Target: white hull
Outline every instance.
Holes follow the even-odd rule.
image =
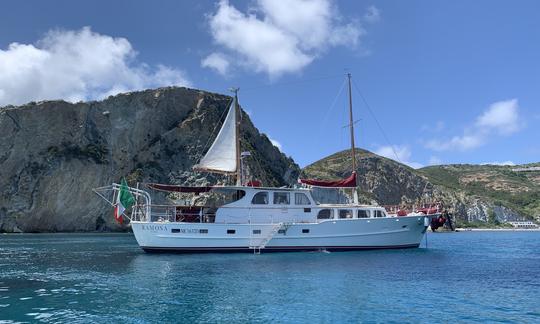
[[[345,250],[395,248],[418,247],[424,235],[432,215],[428,216],[413,216],[358,219],[333,219],[316,223],[268,224],[195,223],[153,222],[143,222],[133,221],[131,224],[138,244],[146,251],[206,252],[221,251],[251,251],[264,243],[263,251],[312,250]]]

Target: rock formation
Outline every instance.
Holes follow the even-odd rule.
[[[49,101],[0,108],[0,232],[38,232],[116,230],[121,229],[114,221],[111,208],[92,192],[92,188],[110,184],[125,176],[132,186],[137,182],[189,183],[198,184],[224,180],[191,171],[191,166],[195,164],[209,146],[225,116],[225,112],[230,102],[231,97],[191,89],[172,87],[116,95],[101,101],[74,104],[63,101]],[[246,161],[254,177],[262,181],[265,185],[278,186],[286,185],[296,180],[299,169],[292,159],[287,157],[253,126],[247,114],[242,113],[241,149],[251,151],[252,156]]]

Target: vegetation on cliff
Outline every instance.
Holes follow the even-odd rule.
[[[517,166],[477,165],[461,164],[463,165],[446,165],[425,167],[419,170],[420,173],[428,177],[431,182],[449,190],[461,191],[471,196],[480,197],[492,203],[496,206],[503,206],[511,209],[523,216],[527,218],[532,218],[536,216],[540,216],[540,171],[514,171],[515,169],[531,167],[540,165],[540,163]]]

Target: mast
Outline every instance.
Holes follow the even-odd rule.
[[[352,168],[352,172],[356,172],[356,164],[355,151],[354,130],[353,116],[352,103],[351,79],[351,73],[347,73],[348,80],[349,102],[349,116],[350,128],[351,146]]]
[[[241,186],[242,184],[241,173],[242,175],[241,164],[240,136],[240,111],[238,101],[238,94],[239,88],[233,88],[231,89],[234,93],[235,97],[235,118],[236,146],[236,185]]]
[[[354,124],[353,117],[352,102],[351,79],[351,73],[347,73],[348,80],[349,100],[349,115],[350,129],[351,145],[352,169],[352,173],[355,177],[355,185],[352,189],[352,193],[353,203],[358,204],[357,184],[356,173],[356,159],[355,152],[354,129]]]

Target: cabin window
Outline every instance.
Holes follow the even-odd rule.
[[[285,234],[286,232],[286,230],[284,229],[280,229],[279,231],[278,229],[278,234]]]
[[[369,211],[365,210],[358,210],[358,218],[369,218]]]
[[[302,229],[302,233],[306,234],[310,232],[310,230],[308,229]]]
[[[253,234],[261,234],[261,230],[259,229],[255,229],[254,231],[253,229]]]
[[[384,213],[380,210],[375,210],[374,213],[374,217],[384,217]]]
[[[174,233],[179,233],[180,231],[180,229],[173,228],[172,230],[171,228],[171,232]]]
[[[200,229],[199,232],[201,234],[208,234],[208,229]]]
[[[323,209],[321,210],[320,210],[317,216],[318,219],[333,219],[333,210],[331,209]]]
[[[252,199],[252,204],[268,204],[268,192],[258,192],[257,195],[256,193]]]
[[[244,197],[246,193],[245,191],[241,190],[237,190],[235,194],[233,194],[233,198],[235,201],[240,199]]]
[[[295,193],[295,204],[298,205],[309,205],[311,204],[309,199],[306,194],[302,193]]]
[[[339,212],[339,218],[341,219],[345,219],[352,218],[353,216],[352,210],[348,209],[340,209]]]
[[[233,229],[228,229],[227,232],[227,234],[234,234],[237,232]]]
[[[281,205],[285,205],[290,203],[290,197],[289,192],[274,192],[273,201],[274,204]]]

